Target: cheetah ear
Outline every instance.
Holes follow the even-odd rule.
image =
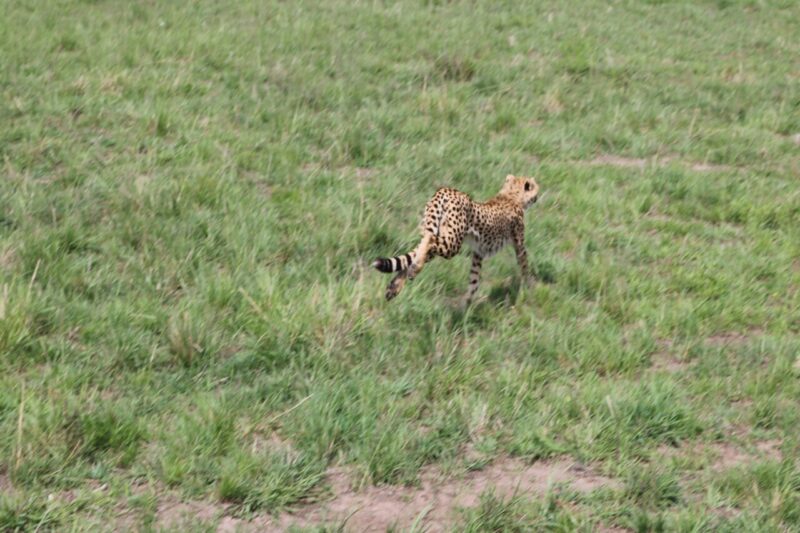
[[[505,179],[506,183],[507,183],[515,179],[515,176],[511,174],[508,174]]]

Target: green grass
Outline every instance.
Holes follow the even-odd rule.
[[[800,148],[792,137],[800,132],[800,4],[784,0],[524,2],[165,2],[61,1],[4,3],[0,29],[0,484],[0,526],[2,530],[112,528],[118,523],[152,528],[154,504],[129,488],[144,485],[159,494],[232,503],[234,512],[277,513],[294,503],[325,498],[325,468],[347,464],[363,484],[415,484],[424,464],[463,469],[463,449],[472,442],[488,460],[510,454],[532,460],[568,454],[621,481],[622,489],[577,497],[488,496],[461,517],[466,530],[592,529],[599,524],[642,530],[783,530],[800,528],[798,357],[800,350]],[[450,302],[465,291],[469,260],[435,261],[390,305],[382,297],[387,278],[367,267],[373,257],[407,251],[414,243],[420,210],[438,185],[451,185],[482,199],[496,193],[506,173],[537,176],[544,196],[527,214],[527,244],[537,285],[520,285],[512,251],[487,261],[478,303],[465,311]],[[658,450],[735,441],[747,447],[766,439],[779,439],[782,454],[718,472],[707,457],[682,456],[666,464]],[[648,160],[643,168],[587,164],[602,154]],[[660,370],[659,359],[682,361],[679,371]]]

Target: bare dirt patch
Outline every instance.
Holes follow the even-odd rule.
[[[282,454],[291,457],[296,457],[298,453],[291,444],[280,436],[275,432],[271,432],[267,435],[255,431],[252,436],[251,451],[254,454],[270,452]]]
[[[0,494],[10,495],[14,494],[15,490],[10,478],[6,473],[0,473]]]
[[[14,247],[9,247],[4,250],[0,252],[0,267],[6,270],[9,270],[16,265],[17,256]]]
[[[265,182],[257,182],[256,185],[257,190],[260,194],[268,199],[272,196],[273,191],[273,187],[269,185]]]
[[[159,501],[156,514],[156,521],[159,530],[179,530],[181,527],[193,522],[206,522],[211,521],[222,515],[228,507],[226,505],[210,501],[188,501],[186,502],[171,498],[167,498]]]
[[[659,168],[674,162],[679,162],[676,157],[667,155],[665,156],[656,156],[649,158],[634,158],[614,155],[612,154],[602,154],[589,161],[588,164],[592,166],[611,166],[621,168],[629,168],[642,170],[649,166]],[[690,169],[697,172],[704,172],[725,171],[732,170],[733,167],[726,165],[721,165],[704,162],[696,162],[690,163],[680,162]]]
[[[436,468],[423,469],[419,487],[371,486],[362,491],[353,490],[352,476],[346,469],[334,468],[328,472],[327,480],[334,495],[331,500],[318,504],[301,506],[276,518],[266,516],[247,521],[226,517],[220,524],[218,531],[284,531],[291,526],[307,527],[322,524],[345,524],[346,531],[383,531],[393,526],[405,530],[416,523],[431,532],[448,530],[458,517],[458,509],[477,506],[482,493],[491,490],[499,497],[509,497],[513,495],[544,494],[553,486],[560,485],[577,492],[589,492],[603,487],[618,488],[618,481],[597,474],[591,468],[567,459],[541,461],[528,465],[519,460],[507,458],[492,463],[482,470],[470,472],[462,477],[443,479]]]
[[[312,162],[308,162],[310,163],[303,163],[300,168],[302,172],[308,173],[317,172],[323,167],[320,164]]]
[[[660,448],[657,454],[664,458],[687,457],[707,457],[710,461],[704,469],[716,472],[724,471],[760,460],[780,461],[782,457],[780,449],[781,440],[771,440],[759,441],[748,446],[739,442],[735,439],[722,442],[702,443],[688,443],[678,448],[666,446]]]
[[[651,359],[652,363],[652,369],[658,372],[658,371],[670,373],[679,373],[688,369],[692,366],[690,362],[682,360],[678,358],[665,353],[659,353]]]
[[[745,333],[737,332],[724,332],[712,335],[705,339],[706,344],[715,347],[720,347],[745,344],[755,337],[761,336],[764,332],[758,329],[754,329]]]
[[[258,194],[268,199],[271,198],[274,188],[263,176],[255,172],[248,172],[244,174],[247,182],[250,183]]]
[[[661,339],[656,342],[659,348],[651,357],[651,369],[657,372],[678,373],[684,371],[692,366],[692,362],[680,358],[677,354],[673,353],[672,349],[674,342],[670,339]]]
[[[360,180],[365,180],[374,176],[377,175],[378,170],[373,168],[359,167],[355,167],[354,172],[355,176]]]
[[[631,158],[605,154],[596,157],[590,161],[590,164],[594,166],[611,166],[623,168],[630,168],[645,169],[648,160],[640,158]]]
[[[562,101],[558,90],[550,90],[545,94],[544,101],[544,109],[548,114],[557,115],[561,114],[565,108],[564,104]]]
[[[341,166],[336,169],[344,176],[353,176],[359,181],[366,181],[378,175],[378,169],[370,167]],[[322,164],[317,162],[309,162],[301,165],[300,170],[305,173],[310,174],[322,171],[326,167]]]
[[[726,470],[750,463],[756,460],[766,460],[777,461],[781,460],[782,455],[780,451],[781,440],[768,440],[755,443],[753,451],[749,451],[743,448],[729,442],[721,443],[715,443],[709,446],[710,451],[717,457],[711,465],[711,470]]]
[[[751,460],[751,455],[747,453],[742,448],[732,443],[726,442],[724,443],[714,443],[708,446],[706,451],[715,457],[710,466],[711,469],[717,471],[730,469],[745,463]]]
[[[728,165],[712,164],[704,162],[702,163],[693,163],[689,166],[693,171],[702,172],[725,171],[731,170],[734,168]]]
[[[778,461],[782,460],[782,454],[780,448],[783,442],[777,439],[773,439],[771,440],[761,441],[756,444],[756,448],[761,456],[769,460]]]

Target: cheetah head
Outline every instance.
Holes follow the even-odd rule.
[[[505,194],[513,198],[519,202],[524,210],[538,200],[539,192],[539,187],[534,178],[530,177],[518,177],[511,175],[507,175],[501,193]]]

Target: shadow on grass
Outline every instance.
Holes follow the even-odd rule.
[[[496,321],[496,314],[498,310],[510,307],[514,303],[521,288],[520,280],[513,280],[492,288],[487,296],[478,296],[470,305],[465,305],[463,296],[448,298],[447,310],[451,324],[483,329],[490,328]]]
[[[495,285],[489,292],[487,302],[490,302],[496,306],[498,304],[503,304],[507,306],[511,305],[515,299],[519,296],[520,291],[523,290],[523,284],[521,279],[517,276],[515,276],[501,284]]]

